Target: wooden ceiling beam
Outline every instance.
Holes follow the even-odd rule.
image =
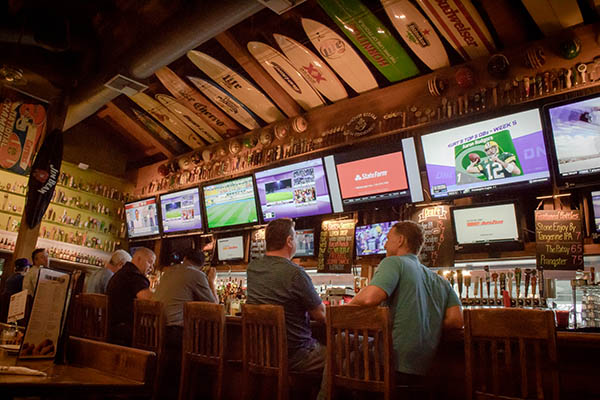
[[[250,76],[287,116],[291,117],[299,115],[303,113],[303,111],[298,103],[281,88],[248,51],[246,47],[239,43],[232,33],[226,31],[214,37],[225,49],[244,69]]]
[[[106,107],[97,113],[98,117],[108,120],[112,120],[116,124],[122,128],[126,133],[142,144],[151,144],[159,152],[163,154],[169,159],[174,157],[174,154],[158,140],[129,117],[126,113],[116,106],[113,102],[108,102]],[[149,155],[157,154],[155,153]]]

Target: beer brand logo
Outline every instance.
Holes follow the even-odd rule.
[[[271,61],[270,64],[274,70],[291,88],[293,90],[299,94],[302,94],[302,90],[300,88],[294,81],[287,73],[284,69],[283,67],[276,63]]]
[[[462,22],[460,18],[461,14],[458,9],[452,9],[452,8],[447,0],[435,0],[441,10],[445,15],[449,22],[451,23],[462,38],[467,46],[478,47],[478,44],[473,36],[472,37],[471,30],[472,28],[468,26],[468,23]]]
[[[419,27],[416,23],[411,23],[407,25],[407,29],[406,33],[409,40],[415,44],[421,46],[422,48],[429,47],[430,43],[426,37],[430,32],[428,29],[421,31]]]
[[[373,60],[378,66],[383,67],[390,65],[388,60],[385,55],[381,53],[379,49],[374,44],[369,37],[367,37],[359,27],[355,25],[352,25],[348,27],[347,31],[351,33],[354,37],[356,41],[362,48]]]
[[[442,220],[446,220],[448,212],[445,207],[441,206],[434,206],[436,207],[431,207],[423,209],[418,215],[418,222],[421,223],[430,218],[437,218]]]
[[[346,48],[345,44],[342,40],[335,38],[327,39],[321,41],[319,48],[319,53],[325,58],[330,59],[334,59],[341,58],[345,54]]]
[[[48,180],[49,176],[49,172],[45,170],[37,169],[35,169],[32,173],[33,177],[38,181],[43,184]]]
[[[228,88],[242,89],[242,85],[232,76],[229,74],[227,74],[220,78],[225,84]]]
[[[326,80],[321,73],[319,69],[315,67],[312,63],[308,63],[310,64],[307,66],[302,66],[302,70],[308,75],[310,81],[317,84],[321,82],[322,81],[326,81]]]

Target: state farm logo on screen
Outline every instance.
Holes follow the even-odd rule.
[[[388,154],[364,159],[345,163],[337,165],[338,177],[343,199],[346,199],[407,189],[408,187],[402,152]]]

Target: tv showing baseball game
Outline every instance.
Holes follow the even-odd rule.
[[[550,132],[551,148],[553,152],[554,164],[559,184],[590,184],[597,183],[600,179],[600,95],[595,95],[562,101],[557,103],[550,104],[544,107],[544,113],[547,125]]]
[[[550,174],[539,109],[531,109],[423,135],[421,138],[431,197],[440,198],[474,194],[497,189],[506,185],[525,184],[538,184],[550,182]]]
[[[243,236],[233,236],[235,237],[219,238],[217,242],[218,260],[221,261],[236,260],[240,260],[244,258],[244,245]]]
[[[452,214],[455,231],[456,243],[460,245],[496,243],[499,242],[517,242],[520,238],[516,212],[514,203],[507,203],[481,206],[453,208]]]
[[[155,197],[127,203],[124,205],[128,232],[128,236],[130,239],[156,235],[160,234],[156,201]]]
[[[263,220],[267,222],[277,218],[294,218],[331,213],[332,209],[329,194],[323,163],[321,158],[283,166],[255,173],[256,182]]]
[[[204,199],[207,221],[207,225],[209,229],[233,226],[253,223],[258,222],[253,178],[249,176],[218,183],[203,187]]]
[[[593,229],[596,234],[600,234],[600,191],[592,191],[591,194],[592,206],[594,221],[594,225]]]
[[[356,254],[358,257],[372,255],[386,255],[385,245],[387,241],[387,236],[390,230],[398,221],[391,221],[389,222],[383,222],[361,226],[357,226],[355,229],[355,238]]]
[[[422,188],[415,147],[413,138],[406,138],[393,143],[374,146],[364,146],[357,150],[349,152],[336,154],[325,157],[325,165],[330,188],[333,208],[334,212],[350,211],[368,207],[375,207],[379,205],[407,202],[418,202],[423,200]]]
[[[189,231],[196,231],[202,229],[202,220],[200,206],[200,195],[198,187],[192,188],[170,193],[160,195],[161,216],[163,233],[167,234],[171,233]]]
[[[296,241],[297,247],[295,257],[310,257],[314,256],[314,229],[302,229],[300,230],[296,230]]]

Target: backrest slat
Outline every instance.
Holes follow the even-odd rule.
[[[519,338],[520,361],[521,375],[521,393],[523,398],[527,398],[528,394],[528,388],[527,365],[527,358],[526,343],[524,338]]]

